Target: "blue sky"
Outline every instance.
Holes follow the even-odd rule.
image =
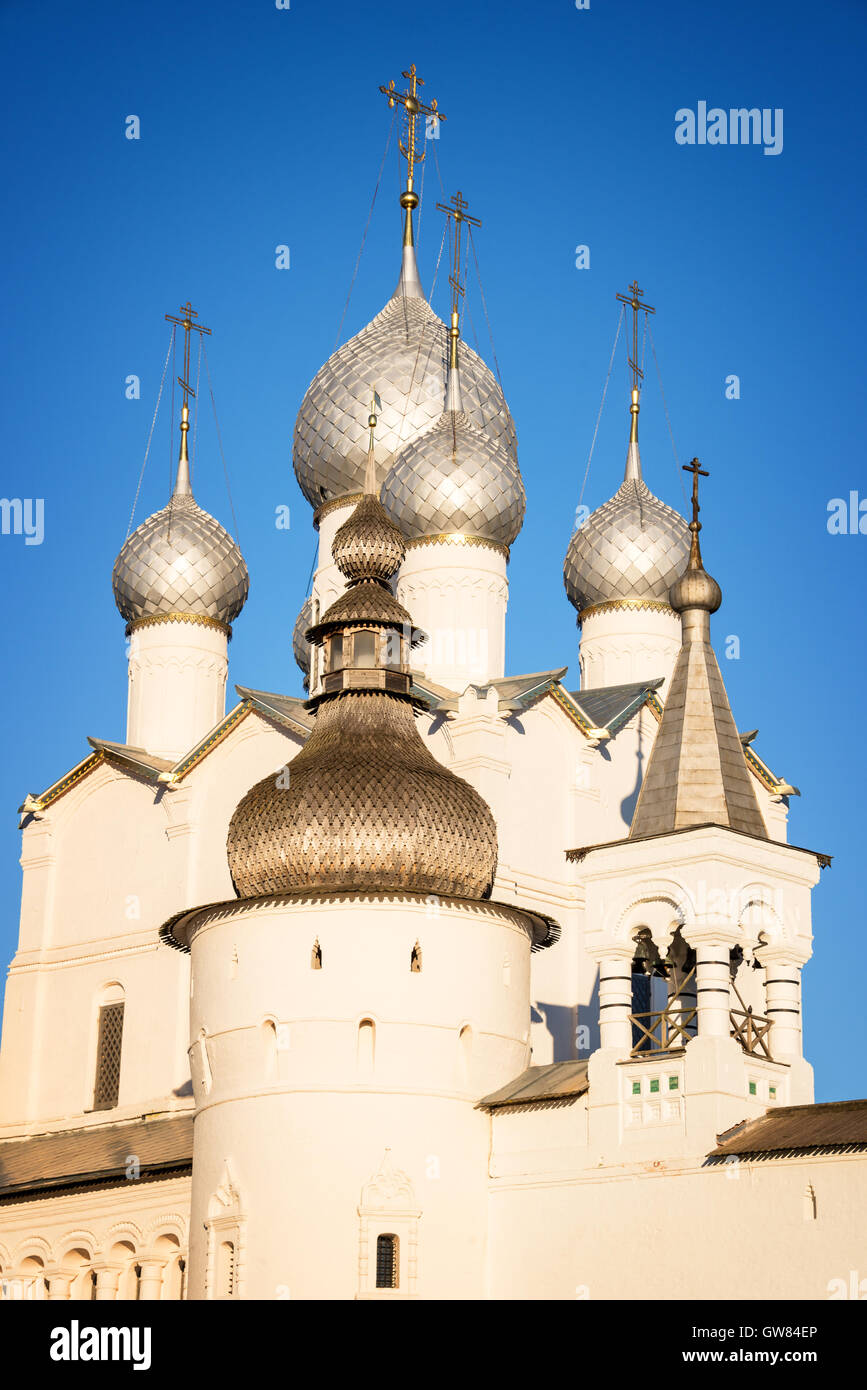
[[[653,330],[680,463],[697,453],[711,474],[704,491],[704,559],[724,590],[713,633],[739,728],[759,727],[757,750],[804,794],[792,803],[790,840],[836,856],[814,895],[815,957],[805,972],[807,1046],[821,1100],[864,1094],[860,795],[864,772],[864,536],[828,534],[828,501],[867,489],[851,434],[863,408],[862,234],[864,213],[861,94],[866,15],[861,3],[696,6],[684,0],[507,3],[292,0],[288,11],[267,0],[153,0],[145,6],[6,3],[0,14],[6,188],[3,496],[45,499],[44,543],[1,535],[4,752],[2,776],[0,957],[14,952],[19,894],[17,804],[53,781],[87,752],[86,735],[123,738],[126,689],[123,623],[113,605],[109,576],[129,518],[168,340],[164,316],[190,297],[214,332],[207,345],[251,595],[231,643],[231,680],[301,694],[289,641],[315,552],[310,514],[291,473],[293,419],[309,379],[333,349],[385,143],[390,114],[376,89],[414,61],[447,118],[436,150],[448,194],[460,187],[484,225],[476,239],[498,361],[517,427],[529,512],[512,557],[508,668],[515,672],[567,665],[577,685],[577,632],[560,577],[618,317],[614,294],[635,277],[657,309]],[[356,332],[391,294],[399,263],[398,165],[392,145],[342,336]],[[783,109],[783,150],[675,143],[675,112],[699,105]],[[626,447],[628,384],[620,350],[583,501],[598,506],[619,484]],[[658,495],[682,508],[681,483],[651,362],[640,421],[645,475]],[[227,525],[232,522],[207,393],[202,391],[196,496]],[[166,501],[170,465],[169,412],[161,410],[136,521]],[[428,290],[439,246],[436,169],[429,160],[418,251]],[[482,306],[471,277],[468,302],[482,352],[491,360]],[[433,305],[446,314],[446,273],[441,270]],[[590,269],[575,269],[575,246],[590,246]],[[125,399],[125,378],[141,377],[141,399]],[[275,269],[277,245],[290,246],[291,269]],[[141,118],[141,139],[124,138],[129,114]],[[289,532],[274,527],[278,506],[291,507]],[[727,636],[740,638],[740,659],[724,658]],[[740,377],[740,399],[725,399],[728,375]]]

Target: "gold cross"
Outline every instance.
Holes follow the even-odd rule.
[[[683,466],[683,471],[691,472],[693,476],[692,505],[693,511],[693,523],[698,527],[698,517],[700,509],[698,491],[698,477],[709,477],[709,472],[701,468],[697,458],[693,458],[689,464]]]
[[[184,346],[184,358],[183,377],[178,377],[178,381],[184,392],[183,406],[187,407],[189,395],[195,397],[195,392],[189,384],[190,366],[190,335],[192,331],[210,335],[212,330],[192,321],[198,317],[198,312],[192,309],[190,300],[179,310],[184,317],[180,318],[167,314],[165,316],[166,320],[183,327],[185,335]]]
[[[632,356],[628,359],[633,375],[633,390],[638,389],[639,379],[643,380],[643,372],[638,364],[638,315],[642,310],[645,314],[645,322],[647,314],[655,312],[655,308],[643,302],[641,297],[643,293],[635,279],[628,287],[628,294],[617,293],[616,299],[625,305],[631,306],[633,313],[633,339]]]
[[[468,204],[459,190],[451,199],[451,206],[437,202],[436,207],[446,215],[450,225],[453,218],[455,223],[455,232],[453,246],[453,267],[449,282],[453,289],[452,306],[453,315],[457,315],[458,303],[458,296],[463,296],[464,288],[461,279],[461,257],[462,223],[466,222],[470,226],[482,227],[481,220],[467,213]]]
[[[408,71],[402,71],[401,75],[410,82],[410,89],[402,93],[397,91],[393,79],[387,87],[380,85],[379,90],[388,97],[388,105],[392,108],[397,104],[401,105],[406,112],[407,132],[406,143],[399,139],[399,147],[407,162],[407,193],[413,193],[413,177],[415,164],[424,161],[425,153],[416,153],[416,121],[419,116],[433,117],[443,121],[447,118],[439,112],[436,99],[432,99],[430,105],[423,104],[418,94],[418,87],[425,83],[417,74],[414,63]]]

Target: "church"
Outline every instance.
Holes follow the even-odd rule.
[[[532,673],[507,669],[508,564],[527,508],[514,423],[497,376],[460,336],[467,246],[476,222],[460,192],[445,206],[453,291],[448,324],[431,309],[416,266],[415,223],[425,123],[443,119],[413,67],[381,91],[403,129],[403,230],[394,291],[374,319],[318,369],[297,410],[292,463],[319,538],[316,568],[293,635],[306,698],[238,684],[227,701],[229,639],[249,593],[248,567],[235,540],[195,501],[190,462],[190,343],[204,330],[190,304],[173,320],[185,346],[179,458],[171,497],[128,536],[113,567],[113,594],[129,641],[126,739],[87,738],[82,760],[20,806],[23,880],[18,948],[8,972],[0,1053],[0,1298],[44,1300],[426,1300],[635,1299],[828,1299],[864,1261],[855,1213],[867,1179],[867,1100],[816,1105],[802,1024],[802,971],[812,953],[811,896],[831,858],[789,840],[788,811],[796,787],[770,768],[735,721],[710,638],[725,586],[714,541],[727,522],[706,470],[693,458],[689,518],[657,499],[639,444],[638,322],[649,309],[636,282],[620,298],[632,329],[631,386],[621,397],[625,459],[607,461],[612,497],[575,529],[564,558],[564,586],[580,627],[579,688],[563,682],[573,653],[542,653]]]

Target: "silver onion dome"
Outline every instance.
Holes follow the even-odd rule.
[[[683,518],[652,493],[642,479],[637,441],[630,444],[625,479],[615,495],[587,519],[572,536],[564,562],[564,582],[569,599],[578,612],[598,604],[620,600],[652,600],[668,604],[670,588],[683,569],[689,552],[689,531]]]
[[[474,536],[509,546],[521,530],[526,504],[524,487],[516,461],[506,449],[476,428],[465,410],[445,410],[432,429],[402,449],[386,477],[380,496],[386,511],[408,539],[455,534]],[[461,362],[461,383],[463,389],[463,363],[464,351]]]
[[[174,493],[168,505],[145,520],[127,539],[114,564],[112,580],[115,601],[122,616],[131,624],[145,618],[185,615],[207,617],[227,626],[239,615],[248,595],[249,577],[245,561],[235,541],[213,517],[197,505],[191,490],[185,457],[181,459]]]
[[[381,484],[397,452],[436,423],[442,411],[442,385],[447,349],[447,327],[426,302],[419,282],[412,247],[404,247],[404,268],[395,294],[369,324],[333,354],[315,376],[302,401],[294,430],[293,459],[297,480],[307,500],[315,507],[332,498],[362,493],[368,443],[365,422],[373,382],[381,399],[375,453],[377,484]],[[517,448],[514,423],[495,377],[479,355],[464,347],[462,358],[464,408],[472,424],[515,457]]]
[[[293,632],[293,654],[299,668],[305,676],[309,676],[311,653],[311,646],[306,637],[306,633],[312,622],[312,599],[308,596],[298,615]]]

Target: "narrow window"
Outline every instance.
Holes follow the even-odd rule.
[[[329,648],[329,671],[336,671],[342,668],[344,663],[344,652],[343,654],[344,640],[342,634],[338,634],[331,638]]]
[[[422,967],[422,951],[418,939],[412,949],[410,969],[412,973],[421,973]]]
[[[102,1005],[99,1011],[97,1057],[93,1109],[98,1111],[114,1109],[118,1103],[124,1012],[124,1002]]]
[[[393,1234],[382,1234],[377,1237],[376,1258],[376,1288],[394,1289],[398,1287],[398,1237]]]
[[[803,1217],[804,1221],[812,1221],[816,1220],[817,1214],[817,1204],[815,1191],[812,1185],[808,1184],[805,1190],[803,1201]]]
[[[371,631],[360,631],[355,634],[354,643],[354,666],[358,668],[371,668],[375,666],[375,634]]]
[[[318,938],[316,938],[311,951],[311,969],[319,971],[322,967],[322,950]]]

